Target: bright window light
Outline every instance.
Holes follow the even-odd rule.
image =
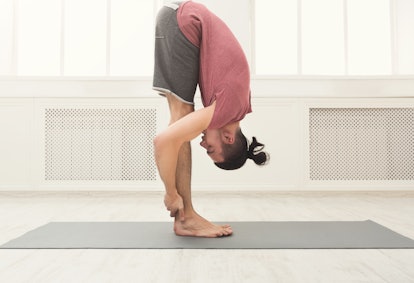
[[[398,40],[397,45],[399,49],[398,62],[399,74],[407,74],[414,75],[414,18],[413,14],[414,10],[414,1],[410,0],[399,0],[397,6],[398,23],[397,24],[398,29],[397,36]]]
[[[391,63],[391,44],[390,21],[390,15],[389,11],[390,5],[389,0],[347,0],[348,16],[348,69],[350,75],[390,75],[392,70]]]
[[[302,70],[303,74],[314,75],[344,75],[345,71],[344,36],[343,0],[302,0]]]
[[[65,7],[64,51],[64,74],[72,76],[95,76],[106,75],[107,25],[107,6],[105,0],[66,0]]]
[[[110,60],[111,75],[152,75],[153,67],[154,37],[154,5],[152,1],[121,0],[111,1],[111,62]]]
[[[12,71],[13,37],[13,0],[0,0],[0,38],[2,43],[0,45],[0,75],[11,75]]]
[[[216,0],[198,0],[226,21],[239,40],[248,58],[252,55],[251,68],[259,75],[347,75],[414,75],[414,16],[414,0],[242,0],[237,3],[243,8],[235,16],[228,10],[237,2]],[[154,31],[155,8],[174,0],[150,0],[146,1],[126,0],[0,0],[0,76],[16,75],[31,76],[151,76],[153,71]],[[254,30],[250,31],[249,1],[254,3]]]
[[[256,68],[256,74],[265,75],[271,74],[274,75],[297,74],[297,1],[275,0],[257,0],[255,8],[255,34],[256,44],[255,48]]]
[[[17,1],[19,14],[18,17],[18,32],[17,67],[18,75],[60,75],[60,38],[61,8],[60,1],[52,0],[20,0]]]

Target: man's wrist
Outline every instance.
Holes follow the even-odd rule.
[[[167,196],[170,197],[177,197],[175,196],[179,195],[177,190],[175,189],[170,189],[172,190],[167,190],[166,193]]]

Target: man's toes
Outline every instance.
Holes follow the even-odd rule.
[[[228,236],[232,234],[232,230],[227,228],[228,229],[223,229],[222,232],[222,236]]]

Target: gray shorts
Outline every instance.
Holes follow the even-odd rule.
[[[179,28],[177,21],[177,16],[176,12],[179,4],[172,3],[164,6],[158,13],[156,21],[154,74],[153,79],[153,89],[157,91],[162,95],[169,93],[175,96],[181,101],[188,104],[194,104],[194,97],[199,78],[199,48],[193,45],[184,35]]]

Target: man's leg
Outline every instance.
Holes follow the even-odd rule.
[[[181,146],[178,157],[176,173],[176,184],[177,190],[180,195],[183,199],[185,209],[188,211],[194,210],[193,209],[191,194],[191,173],[192,163],[191,150],[191,146],[190,142],[186,142]],[[190,104],[186,104],[178,100],[171,95],[167,94],[167,98],[170,110],[171,117],[170,118],[170,124],[171,124],[194,111],[194,106]]]
[[[176,173],[176,187],[178,192],[182,198],[184,203],[185,221],[180,221],[176,216],[174,227],[175,232],[177,235],[190,236],[213,237],[226,236],[232,234],[231,227],[227,225],[221,226],[213,224],[196,213],[193,207],[191,192],[191,175],[192,163],[191,146],[190,142],[186,142],[181,146],[178,157]],[[171,114],[170,124],[189,114],[194,111],[193,105],[183,103],[171,95],[166,94]]]

